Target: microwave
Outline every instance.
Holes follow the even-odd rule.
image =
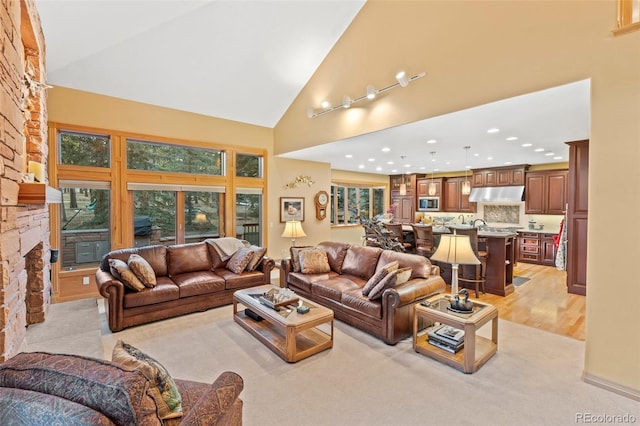
[[[425,211],[440,211],[440,197],[434,196],[425,196],[423,197],[418,197],[418,208],[417,210],[422,212]]]

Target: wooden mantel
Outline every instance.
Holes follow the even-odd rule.
[[[18,204],[41,204],[62,203],[62,194],[60,190],[51,187],[43,183],[19,183]]]

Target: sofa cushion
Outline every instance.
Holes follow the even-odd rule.
[[[250,272],[255,271],[262,261],[262,260],[266,253],[267,249],[259,246],[252,245],[249,247],[253,253],[251,260],[246,267],[245,270]]]
[[[114,425],[110,419],[98,411],[64,398],[23,389],[0,387],[0,413],[2,413],[2,424],[7,425],[86,425],[99,426]]]
[[[399,261],[399,268],[412,267],[412,272],[411,279],[416,278],[429,278],[431,271],[431,264],[428,258],[423,256],[409,253],[405,253],[388,250],[384,250],[379,259],[379,262],[376,269],[377,270],[390,262],[395,261]]]
[[[289,273],[288,278],[288,283],[293,286],[301,289],[307,292],[307,293],[311,293],[311,283],[323,281],[340,275],[335,272],[331,271],[327,273],[315,274],[304,274],[300,272],[293,272]]]
[[[397,270],[399,265],[397,261],[389,263],[383,267],[378,270],[366,283],[362,290],[362,296],[368,296],[370,291],[380,283],[387,275],[396,270]]]
[[[310,246],[293,247],[293,245],[290,249],[292,267],[292,271],[295,272],[301,272],[299,258],[299,254],[301,251],[313,249],[313,248],[314,247]]]
[[[137,254],[132,254],[129,258],[127,263],[129,267],[134,273],[139,280],[143,283],[145,287],[154,287],[157,283],[155,273],[153,269],[149,263],[141,256]]]
[[[382,253],[383,249],[375,247],[370,247],[353,245],[348,248],[343,264],[341,272],[344,274],[349,274],[357,276],[365,280],[369,280],[374,275],[380,254]],[[391,263],[389,261],[384,263]]]
[[[141,256],[150,264],[154,271],[156,276],[164,276],[168,275],[167,268],[167,258],[166,260],[167,247],[160,245],[155,245],[136,248],[131,248],[116,250],[111,252],[106,256],[103,259],[101,263],[101,269],[105,271],[109,271],[108,259],[119,259],[126,263],[127,263],[130,256],[135,253]]]
[[[344,275],[337,275],[328,279],[311,283],[311,291],[313,295],[330,299],[331,299],[341,303],[342,293],[346,291],[356,289],[360,290],[364,284],[363,280],[362,280],[357,277],[352,277],[342,274]]]
[[[167,259],[169,276],[173,276],[190,272],[201,271],[206,271],[210,270],[210,264],[207,243],[201,242],[199,243],[193,243],[176,245],[167,247]]]
[[[180,295],[180,291],[178,287],[170,278],[165,276],[165,277],[157,277],[157,285],[153,288],[147,288],[139,292],[125,292],[123,306],[125,308],[130,308],[149,305],[179,299]]]
[[[238,289],[265,284],[265,274],[261,271],[255,271],[249,272],[245,271],[240,274],[236,274],[225,268],[215,270],[216,275],[218,275],[224,280],[225,288],[229,290],[234,289]]]
[[[115,278],[121,281],[127,287],[133,290],[138,291],[145,289],[145,286],[130,268],[127,263],[121,260],[117,259],[109,259],[110,272]]]
[[[209,254],[211,266],[211,271],[219,268],[224,268],[229,259],[223,260],[213,244],[213,239],[208,239],[204,241],[207,245],[207,249]]]
[[[379,299],[375,300],[371,300],[361,294],[363,293],[359,290],[349,290],[343,293],[342,296],[341,303],[345,306],[367,315],[378,319],[382,318],[382,305]]]
[[[330,271],[330,268],[326,253],[323,249],[312,249],[300,252],[299,255],[300,269],[302,273],[309,274],[326,273]]]
[[[232,272],[239,274],[244,271],[246,267],[250,262],[254,255],[254,252],[248,247],[242,247],[235,252],[232,256],[227,263],[226,268]]]
[[[317,245],[317,248],[322,249],[326,252],[330,267],[334,271],[341,274],[342,265],[346,255],[347,251],[351,244],[338,242],[325,241]]]
[[[131,370],[137,370],[143,373],[149,382],[151,394],[155,401],[158,408],[158,415],[162,420],[179,417],[182,417],[182,400],[180,394],[176,385],[169,373],[163,365],[153,358],[144,353],[138,349],[118,339],[112,353],[112,362],[116,363]]]
[[[179,289],[179,294],[181,298],[204,294],[212,293],[221,291],[225,289],[225,284],[224,279],[215,273],[208,270],[195,272],[185,273],[178,275],[172,277]]]
[[[149,382],[141,372],[128,370],[114,363],[97,359],[75,355],[53,354],[41,352],[21,353],[0,364],[0,387],[18,388],[52,395],[72,401],[99,411],[117,424],[160,425],[156,405],[149,392]]]

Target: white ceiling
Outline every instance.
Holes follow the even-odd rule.
[[[365,0],[291,0],[287,1],[259,0],[178,1],[170,0],[36,0],[46,40],[48,83],[150,104],[273,128],[364,4]],[[404,172],[426,173],[505,165],[508,160],[514,164],[536,164],[567,160],[566,141],[585,139],[589,137],[589,81],[584,81],[350,139],[286,154],[286,157],[330,163],[333,169],[389,174]],[[490,127],[499,127],[500,133],[486,134]],[[518,136],[518,141],[505,141],[508,136]],[[470,146],[467,162],[463,146]],[[563,158],[555,161],[548,151]],[[526,142],[534,144],[526,149],[520,145]],[[533,152],[536,147],[546,149],[541,153]],[[382,147],[389,147],[391,152],[381,152]],[[437,140],[436,144],[426,144],[429,139]]]

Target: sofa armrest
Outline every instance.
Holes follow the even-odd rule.
[[[403,306],[408,304],[415,303],[435,294],[442,292],[446,289],[446,284],[440,276],[433,276],[429,278],[418,278],[410,280],[403,284],[386,290],[383,294],[383,305],[386,303],[391,307]]]
[[[433,265],[432,263],[431,268],[431,275],[440,276],[441,276],[441,271],[439,266],[437,265]]]
[[[219,425],[242,425],[242,401],[238,398],[243,388],[243,378],[234,372],[223,372],[182,419],[180,425],[196,426]]]
[[[263,257],[263,258],[257,269],[268,275],[270,275],[271,271],[275,268],[275,260],[271,258],[267,257]]]
[[[288,287],[288,275],[292,272],[293,266],[290,258],[283,258],[280,263],[280,287],[284,288]]]
[[[110,330],[115,332],[123,329],[122,316],[124,301],[125,285],[119,280],[118,280],[109,272],[98,269],[95,275],[97,287],[99,292],[106,300],[106,313]]]

